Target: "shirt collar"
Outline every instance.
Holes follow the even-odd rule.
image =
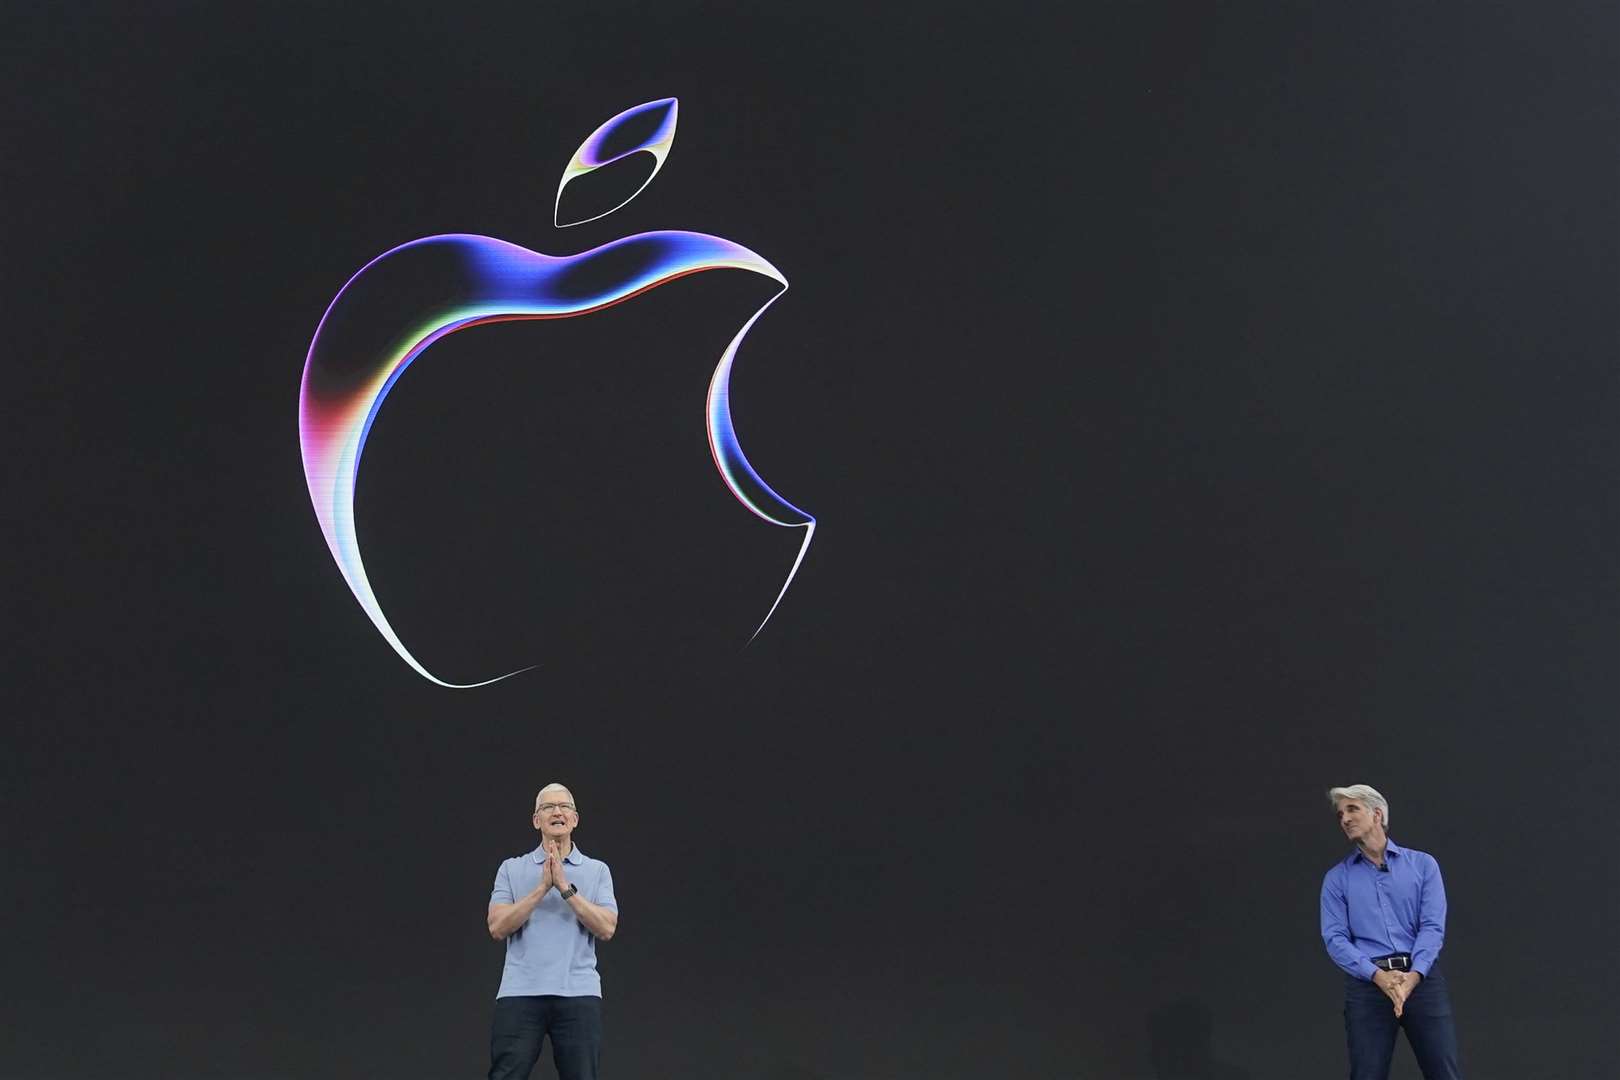
[[[576,842],[569,853],[562,861],[571,866],[581,866],[586,858]],[[545,861],[544,844],[536,847],[531,853],[531,858],[534,863],[540,864]]]
[[[1404,854],[1404,850],[1391,839],[1386,839],[1386,858]],[[1359,847],[1354,846],[1348,860],[1353,864],[1358,861],[1369,862]]]

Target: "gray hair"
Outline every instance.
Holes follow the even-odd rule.
[[[1343,800],[1359,801],[1372,810],[1381,810],[1383,827],[1387,831],[1390,824],[1390,812],[1388,800],[1373,787],[1362,783],[1348,786],[1331,788],[1327,794],[1331,805],[1337,810],[1339,802]]]
[[[578,805],[570,789],[565,785],[559,782],[551,782],[542,787],[537,793],[535,797],[536,813],[542,797],[546,792],[555,790],[567,793],[569,799],[574,805],[577,812]]]

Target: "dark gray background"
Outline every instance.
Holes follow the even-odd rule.
[[[1620,373],[1615,364],[1617,10],[1611,5],[806,5],[793,9],[679,2],[650,5],[97,5],[7,10],[3,184],[9,671],[0,789],[7,937],[0,1075],[22,1078],[480,1076],[500,956],[482,921],[496,863],[532,845],[527,806],[542,781],[566,779],[582,802],[581,847],[613,864],[624,928],[602,951],[611,1075],[829,1080],[920,1077],[1285,1078],[1342,1071],[1338,977],[1316,939],[1319,876],[1343,852],[1321,794],[1330,783],[1374,782],[1393,799],[1395,838],[1439,857],[1453,898],[1447,958],[1470,1077],[1601,1077],[1612,1067],[1618,588]],[[451,679],[542,665],[494,688],[451,694],[419,680],[389,651],[342,585],[307,504],[294,425],[299,372],[315,323],[341,283],[377,252],[435,231],[481,232],[558,253],[653,227],[717,232],[766,254],[794,285],[748,339],[733,385],[741,441],[767,481],[823,522],[802,574],[766,634],[743,650],[797,544],[736,506],[713,473],[702,433],[702,393],[720,349],[765,293],[747,275],[701,274],[589,319],[490,327],[441,343],[398,384],[369,443],[356,512],[382,605],[418,656]],[[557,176],[582,138],[619,109],[668,94],[681,98],[680,130],[666,169],[629,208],[566,234],[549,225]]]

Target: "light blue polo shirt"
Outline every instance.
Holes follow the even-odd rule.
[[[554,886],[548,891],[524,925],[506,939],[506,958],[497,998],[528,995],[601,996],[601,982],[596,967],[595,941]],[[489,904],[512,904],[539,886],[546,856],[542,846],[529,853],[505,860],[497,870]],[[569,884],[578,886],[580,896],[596,905],[618,912],[610,870],[606,863],[586,856],[576,845],[564,860]]]

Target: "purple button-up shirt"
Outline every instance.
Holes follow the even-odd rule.
[[[1426,977],[1436,961],[1444,943],[1447,904],[1439,866],[1432,856],[1388,841],[1383,869],[1369,861],[1357,849],[1326,873],[1321,890],[1320,907],[1321,934],[1329,956],[1346,973],[1369,982],[1377,969],[1370,958],[1397,953],[1411,953],[1413,970]]]

